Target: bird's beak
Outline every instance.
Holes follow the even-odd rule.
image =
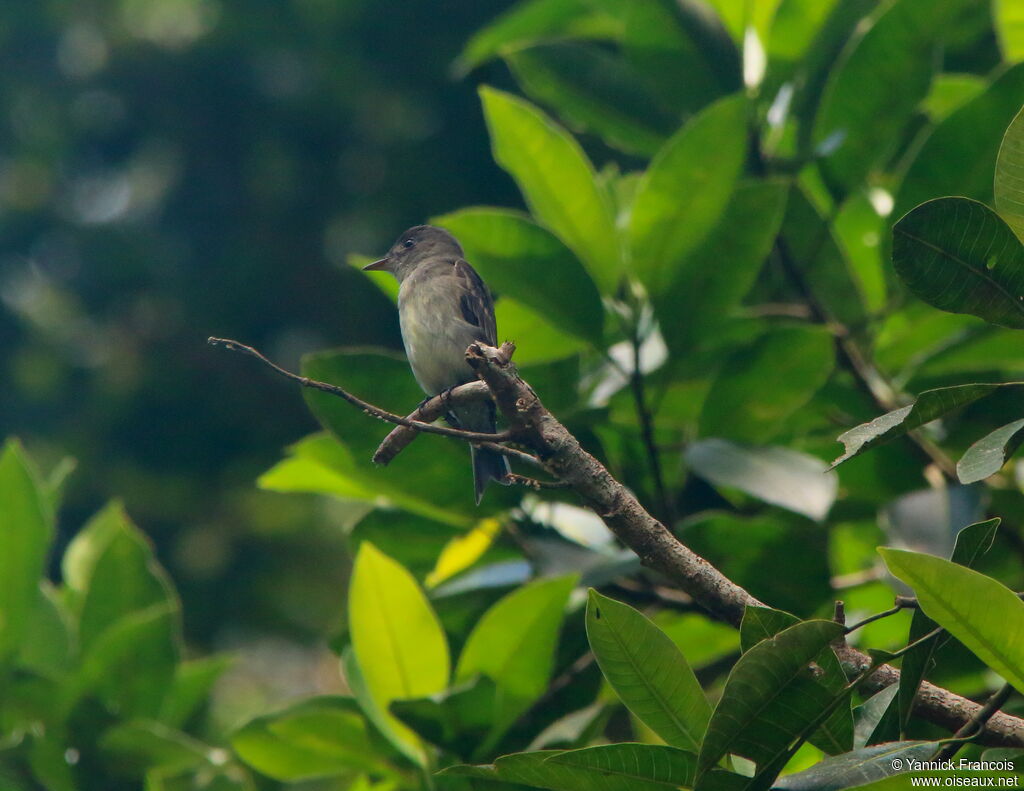
[[[387,271],[389,263],[389,258],[384,258],[364,266],[362,271]]]

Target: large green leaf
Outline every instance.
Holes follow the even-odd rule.
[[[597,183],[593,166],[573,137],[525,100],[485,86],[480,91],[495,159],[516,181],[535,219],[554,233],[579,257],[603,292],[612,293],[617,286],[622,272],[622,253],[610,202]]]
[[[183,733],[154,720],[135,719],[121,722],[104,732],[99,741],[100,750],[118,775],[142,776],[146,770],[155,767],[172,767],[185,768],[206,764],[212,748]]]
[[[787,418],[807,403],[828,378],[833,368],[833,340],[830,333],[820,328],[792,326],[775,329],[760,337],[752,347],[740,350],[726,358],[705,400],[699,423],[700,436],[719,437],[754,443],[764,443],[777,434]]]
[[[905,733],[911,717],[918,689],[931,663],[938,641],[930,640],[906,652],[901,661],[901,671],[899,683],[898,701],[900,716],[900,732]],[[992,545],[1000,520],[996,518],[963,527],[957,535],[951,558],[953,562],[968,567],[973,567]],[[936,623],[918,608],[913,615],[907,641],[908,645],[920,639],[936,628]]]
[[[1019,419],[999,428],[972,444],[957,463],[957,475],[961,483],[968,484],[980,481],[998,472],[1006,461],[1024,441],[1024,419]]]
[[[594,45],[575,43],[557,43],[529,48],[506,55],[506,60],[524,91],[535,100],[551,107],[572,127],[597,134],[608,144],[629,154],[647,157],[654,155],[679,123],[672,115],[659,107],[659,102],[641,75],[623,58]]]
[[[955,563],[929,555],[884,547],[879,549],[891,573],[913,588],[923,611],[1010,683],[1019,691],[1024,691],[1024,602],[1011,590],[992,578]]]
[[[434,218],[432,222],[448,229],[460,240],[469,260],[492,289],[499,295],[512,297],[544,316],[553,325],[598,345],[602,342],[604,315],[600,295],[590,277],[570,250],[549,232],[518,212],[502,209],[475,207]],[[572,293],[572,299],[564,298]]]
[[[230,738],[231,745],[240,758],[259,772],[280,781],[295,782],[308,779],[349,775],[362,771],[380,771],[382,763],[371,741],[367,726],[350,699],[324,697],[307,700],[277,712],[256,718],[233,733]]]
[[[738,754],[756,763],[759,771],[763,771],[785,754],[794,740],[836,696],[817,681],[809,665],[835,639],[843,634],[843,626],[830,621],[806,621],[787,628],[772,637],[762,641],[746,652],[732,669],[701,746],[699,764],[702,772],[706,772],[727,754]]]
[[[767,502],[819,521],[824,519],[836,498],[838,484],[835,476],[822,461],[803,453],[780,447],[750,447],[719,439],[706,439],[688,445],[684,455],[685,461],[694,473],[717,486],[734,488]]]
[[[720,220],[740,173],[746,151],[746,136],[748,107],[744,96],[732,96],[715,103],[696,116],[668,141],[653,160],[637,188],[630,221],[631,267],[651,293],[659,293],[670,285],[686,256],[695,250]]]
[[[484,674],[496,684],[494,714],[496,731],[502,730],[545,690],[554,666],[554,653],[568,598],[577,581],[577,574],[555,578],[536,581],[514,591],[500,600],[483,615],[470,634],[460,656],[455,675],[456,681],[467,681],[477,674]]]
[[[893,260],[896,271],[907,286],[915,295],[932,306],[951,312],[975,315],[991,323],[1015,329],[1024,328],[1024,248],[1007,224],[994,212],[985,205],[969,199],[951,197],[932,200],[918,207],[902,218],[893,228]]]
[[[700,244],[680,261],[671,284],[653,298],[657,318],[667,346],[676,355],[689,354],[695,344],[717,342],[720,329],[751,288],[769,252],[783,217],[788,187],[783,181],[740,181],[733,193],[716,226]]]
[[[838,756],[829,757],[809,769],[780,778],[773,787],[787,791],[837,791],[871,782],[896,774],[903,768],[909,769],[910,761],[927,761],[933,756],[939,745],[935,742],[908,741],[881,744],[863,748]]]
[[[120,503],[114,502],[97,514],[77,536],[68,554],[73,557],[92,559],[91,568],[77,570],[72,578],[77,580],[79,575],[87,576],[86,588],[80,591],[79,624],[79,639],[83,650],[87,650],[105,630],[125,615],[161,604],[177,609],[177,599],[168,575],[157,563],[147,537],[131,522]]]
[[[613,15],[604,13],[589,0],[526,0],[515,5],[472,37],[455,63],[457,73],[465,73],[486,61],[505,53],[514,52],[545,41],[569,38],[605,38],[622,36],[622,23]]]
[[[747,606],[740,627],[743,652],[748,651],[759,643],[800,622],[798,618],[788,613],[770,608]],[[815,733],[808,738],[810,742],[828,754],[841,754],[853,748],[854,729],[851,709],[848,702],[836,709]],[[818,654],[814,660],[821,672],[814,680],[833,696],[840,695],[847,683],[846,676],[839,661],[831,649],[827,647]]]
[[[391,701],[429,696],[443,690],[449,682],[450,662],[447,640],[435,613],[411,574],[398,563],[382,553],[369,542],[363,541],[357,555],[350,586],[348,603],[349,625],[353,650],[370,696],[380,709],[386,710]],[[407,730],[389,714],[385,714],[398,729]]]
[[[998,153],[995,169],[994,188],[995,206],[1002,217],[1014,231],[1018,238],[1024,241],[1024,110],[1020,110],[1006,128]],[[1024,23],[1021,31],[1024,33]],[[1015,98],[1020,99],[1020,94]]]
[[[39,593],[39,583],[43,573],[46,554],[53,534],[53,528],[41,488],[19,443],[13,440],[6,443],[0,456],[0,661],[18,649],[30,625],[30,617]]]
[[[686,659],[673,642],[644,616],[629,606],[603,596],[591,590],[587,608],[586,627],[591,648],[605,677],[629,709],[668,744],[681,748],[695,750],[699,746],[710,716],[710,706]]]
[[[827,176],[847,190],[859,184],[871,167],[891,153],[899,134],[927,93],[934,68],[933,56],[942,39],[943,34],[971,0],[897,0],[884,9],[867,31],[847,49],[847,54],[830,76],[814,123],[814,139],[817,146],[830,142],[838,145],[824,163]]]
[[[1020,108],[1024,89],[1024,64],[1005,69],[981,93],[963,104],[938,124],[917,151],[896,195],[892,216],[899,217],[926,200],[953,194],[982,201],[990,201],[993,191],[992,176],[1004,131]]]
[[[1024,60],[1024,8],[1015,0],[993,0],[994,21],[999,42],[1005,59],[1009,61],[1015,61]]]
[[[998,391],[1003,388],[1024,389],[1024,383],[987,384],[983,383],[939,388],[922,392],[913,403],[880,416],[845,432],[837,438],[844,446],[844,453],[832,463],[833,468],[872,447],[898,437]]]

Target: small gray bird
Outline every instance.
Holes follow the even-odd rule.
[[[444,229],[423,225],[408,229],[394,243],[385,258],[368,265],[363,269],[389,271],[399,282],[398,308],[401,330],[408,359],[417,382],[429,397],[477,378],[465,359],[466,348],[476,340],[494,346],[497,340],[493,299],[481,278],[464,257],[464,252],[456,239]],[[491,479],[507,486],[506,477],[510,471],[506,457],[494,451],[471,447],[476,503],[480,502],[485,487]],[[493,433],[495,429],[495,410],[492,402],[486,401],[451,409],[446,418],[453,426],[469,431]]]

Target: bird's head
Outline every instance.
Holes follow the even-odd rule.
[[[423,225],[412,227],[400,235],[385,257],[364,267],[364,271],[389,271],[400,283],[425,260],[439,258],[460,258],[464,256],[463,250],[456,239],[446,230],[434,226]]]

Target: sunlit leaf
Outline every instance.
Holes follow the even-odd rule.
[[[349,594],[348,610],[352,645],[368,691],[377,705],[385,711],[390,701],[428,696],[444,689],[449,680],[450,663],[447,640],[436,615],[414,579],[402,566],[376,549],[371,543],[364,541],[361,545],[355,563]],[[405,728],[395,721],[396,727]]]
[[[380,770],[381,762],[371,742],[364,721],[349,699],[324,697],[310,699],[277,712],[259,717],[249,722],[230,736],[231,746],[242,760],[263,774],[278,780],[290,782],[319,778],[351,775],[358,771]]]
[[[1024,59],[1024,8],[1014,0],[993,0],[992,6],[997,37],[1005,59],[1012,62]]]
[[[892,411],[840,434],[838,440],[844,444],[844,453],[832,463],[834,467],[874,446],[898,437],[998,391],[1002,388],[1024,388],[1023,383],[987,384],[960,385],[925,391],[918,396],[914,403]]]
[[[455,64],[456,71],[463,74],[500,54],[519,50],[543,41],[567,38],[605,38],[621,36],[621,23],[611,15],[603,13],[592,3],[582,0],[528,0],[515,5],[472,37]]]
[[[899,696],[900,728],[901,734],[905,732],[913,712],[913,708],[918,689],[930,665],[939,640],[926,642],[908,651],[902,658],[900,667]],[[968,567],[973,567],[982,556],[990,549],[1001,519],[994,518],[964,527],[957,535],[951,558],[953,562]],[[936,628],[937,624],[918,608],[913,615],[907,639],[907,645],[918,640]]]
[[[1024,690],[1024,603],[1013,591],[991,578],[958,564],[929,555],[883,547],[879,549],[891,573],[912,587],[924,612],[1019,690]]]
[[[686,659],[671,640],[644,616],[629,606],[603,596],[591,589],[586,616],[587,635],[602,672],[625,704],[635,715],[669,744],[681,748],[695,750],[699,747],[710,713],[710,706]]]
[[[604,314],[600,296],[590,277],[571,251],[554,236],[522,214],[508,210],[475,206],[435,218],[431,221],[449,230],[458,238],[469,260],[492,290],[500,296],[509,296],[536,311],[556,327],[597,344],[602,341]],[[503,325],[499,323],[499,335],[504,331]],[[574,297],[570,300],[563,298],[569,293]]]
[[[632,269],[653,294],[661,292],[671,284],[681,263],[712,231],[725,209],[740,172],[746,149],[746,126],[748,107],[743,96],[733,96],[715,103],[695,117],[668,141],[653,160],[639,184],[630,219],[630,242],[632,250]]]
[[[39,582],[43,573],[46,554],[53,534],[53,526],[48,517],[49,509],[20,443],[12,440],[6,443],[0,456],[0,659],[7,657],[18,648],[30,625],[30,617],[38,595]]]
[[[576,141],[531,104],[509,94],[484,86],[480,93],[491,138],[494,158],[516,181],[535,219],[554,233],[580,258],[601,291],[611,294],[617,285],[622,271],[622,258],[610,202],[598,185],[593,167]]]
[[[473,565],[485,554],[501,531],[502,525],[498,519],[487,518],[482,520],[467,533],[456,537],[449,541],[438,558],[435,567],[425,579],[426,586],[432,588],[460,573]]]
[[[643,156],[653,156],[679,123],[670,113],[661,110],[658,100],[640,74],[622,57],[612,55],[597,46],[575,43],[556,43],[518,51],[506,56],[506,60],[524,91],[535,100],[550,107],[573,128],[597,134],[610,145],[627,153]]]
[[[688,445],[684,455],[685,461],[695,474],[718,486],[735,488],[759,499],[820,521],[826,516],[836,497],[838,484],[835,476],[822,461],[806,454],[780,447],[749,447],[719,439],[706,439]]]
[[[921,205],[902,218],[893,228],[893,260],[896,271],[907,286],[916,296],[934,307],[951,312],[975,315],[993,324],[1017,329],[1024,328],[1024,247],[1003,220],[985,205],[968,199],[951,197],[933,200]]]

